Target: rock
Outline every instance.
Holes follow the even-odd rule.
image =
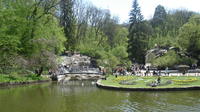
[[[52,80],[53,81],[58,81],[57,75],[53,75],[50,77]]]
[[[63,82],[65,83],[69,81],[71,78],[70,77],[66,77]]]
[[[57,81],[60,82],[65,80],[65,75],[58,75],[57,77]]]
[[[95,85],[97,83],[95,82],[91,82],[92,85]]]

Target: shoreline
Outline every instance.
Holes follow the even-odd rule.
[[[200,86],[194,86],[180,87],[172,87],[168,88],[170,87],[164,88],[149,87],[147,88],[138,88],[140,87],[136,88],[122,87],[109,85],[105,85],[101,83],[101,80],[98,80],[96,84],[98,88],[102,88],[104,89],[111,90],[126,91],[177,91],[192,90],[200,90]]]
[[[11,86],[25,85],[34,84],[38,84],[42,83],[51,82],[51,80],[47,79],[49,80],[41,80],[31,81],[17,82],[0,82],[0,87]]]

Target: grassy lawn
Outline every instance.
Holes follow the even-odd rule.
[[[38,77],[35,75],[19,76],[9,75],[0,74],[0,83],[11,82],[24,82],[33,81],[42,80],[46,80],[46,78],[40,77]]]
[[[107,80],[103,80],[102,79],[101,84],[106,85],[118,87],[133,88],[152,88],[151,83],[157,81],[158,77],[159,76],[138,77],[140,76],[118,76],[117,78],[114,76],[111,75],[107,77]],[[183,87],[200,86],[200,77],[190,76],[162,76],[161,79],[161,81],[159,85],[153,88],[166,88]]]

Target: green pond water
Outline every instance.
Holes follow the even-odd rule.
[[[145,92],[123,91],[116,91],[100,89],[93,85],[92,85],[90,81],[86,81],[82,82],[73,81],[66,84],[48,83],[45,84],[31,85],[12,87],[8,87],[0,88],[0,112],[168,112],[200,112],[200,91],[181,91],[159,92]]]

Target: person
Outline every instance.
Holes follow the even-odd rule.
[[[144,75],[147,76],[147,71],[145,71]]]
[[[106,69],[105,68],[102,70],[104,76],[105,74],[106,76]]]
[[[160,75],[157,80],[157,83],[160,84],[161,80],[161,79]]]
[[[135,75],[135,71],[133,70],[131,70],[131,75]]]
[[[157,85],[156,81],[152,81],[151,86],[152,87],[156,87]]]
[[[161,70],[159,70],[159,76],[161,76]]]
[[[157,75],[155,71],[153,71],[153,76]]]
[[[166,75],[169,75],[168,68],[169,67],[166,67],[165,72]]]
[[[50,69],[49,68],[48,74],[51,75],[53,74],[53,71]]]
[[[123,68],[122,70],[122,74],[125,75],[126,75],[126,68]]]

